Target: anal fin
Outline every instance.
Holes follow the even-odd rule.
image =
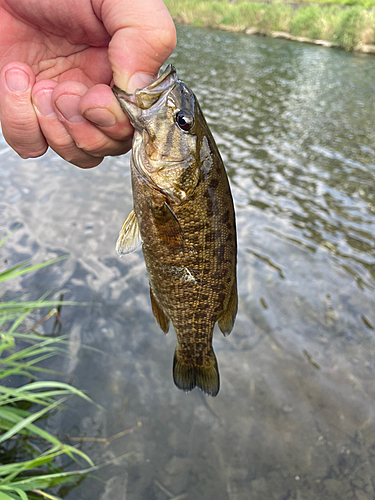
[[[169,329],[170,320],[161,307],[158,302],[154,295],[154,294],[151,288],[150,289],[150,294],[152,309],[155,318],[157,322],[165,334],[167,334]]]
[[[224,336],[228,336],[232,331],[237,312],[238,305],[237,288],[236,280],[234,280],[231,291],[228,303],[226,308],[221,315],[218,320],[218,325]]]

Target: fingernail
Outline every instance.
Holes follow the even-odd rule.
[[[29,88],[30,82],[29,75],[21,69],[13,68],[6,71],[5,76],[6,83],[9,89],[13,92],[25,92]]]
[[[116,116],[112,112],[107,109],[101,108],[91,108],[86,110],[83,114],[86,119],[100,127],[110,127],[114,126],[117,122]]]
[[[143,88],[147,86],[153,82],[156,76],[152,74],[139,72],[140,73],[135,73],[130,79],[128,83],[128,87],[127,92],[132,93],[139,89]]]
[[[52,117],[56,116],[55,111],[52,104],[51,94],[52,96],[53,89],[44,89],[37,92],[33,97],[33,104],[42,115],[46,117]]]
[[[66,94],[58,98],[55,104],[57,108],[66,120],[74,123],[78,123],[83,121],[86,119],[79,113],[79,104],[81,97],[78,95],[70,95]]]

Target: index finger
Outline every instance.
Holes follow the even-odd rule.
[[[109,59],[114,75],[114,83],[127,92],[132,92],[149,84],[157,75],[159,69],[174,50],[176,43],[176,33],[173,21],[167,9],[162,0],[94,0],[93,5],[97,14],[101,19],[106,29],[112,37],[108,50]]]

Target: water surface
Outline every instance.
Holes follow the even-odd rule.
[[[6,233],[20,223],[21,227],[1,250],[10,265],[29,258],[34,263],[68,253],[70,259],[13,283],[12,293],[26,290],[30,298],[37,298],[48,290],[67,299],[91,303],[87,307],[62,309],[62,334],[69,335],[70,358],[56,362],[67,378],[106,408],[102,411],[74,399],[68,412],[60,412],[46,424],[59,436],[109,437],[142,422],[141,428],[112,442],[108,448],[99,443],[82,445],[98,463],[129,452],[128,456],[97,473],[104,483],[87,479],[76,490],[59,492],[69,500],[106,499],[283,500],[351,499],[368,500],[375,498],[375,305],[375,59],[281,40],[181,27],[177,51],[171,58],[181,78],[196,92],[223,156],[231,182],[237,216],[239,253],[238,258],[239,312],[233,333],[226,339],[216,330],[214,344],[221,373],[221,389],[217,398],[206,397],[196,390],[187,395],[175,389],[172,379],[172,362],[176,339],[173,330],[165,337],[153,319],[149,299],[148,284],[141,252],[118,259],[113,248],[121,225],[132,206],[128,156],[106,159],[100,167],[87,171],[79,170],[50,153],[37,160],[20,160],[1,140],[0,147],[0,231]]]

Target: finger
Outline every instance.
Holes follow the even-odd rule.
[[[12,62],[5,66],[0,73],[0,118],[3,134],[5,139],[12,148],[23,158],[32,158],[42,156],[46,151],[48,147],[39,125],[37,117],[31,99],[32,88],[35,82],[35,77],[30,67],[24,63],[16,62]]]
[[[94,125],[84,118],[80,111],[80,101],[88,89],[83,83],[72,81],[65,81],[58,85],[54,90],[52,96],[52,101],[57,113],[59,119],[69,132],[78,148],[93,156],[103,156],[115,154],[123,149],[123,142],[111,138],[106,135]]]
[[[53,106],[52,101],[52,96],[54,89],[58,86],[57,82],[50,80],[41,80],[34,85],[32,94],[32,98],[39,124],[42,131],[49,146],[60,156],[67,161],[82,168],[90,168],[99,164],[103,160],[100,158],[96,158],[86,153],[78,148],[66,127],[61,123]]]
[[[92,0],[95,12],[102,21],[107,30],[112,37],[109,47],[109,59],[114,75],[114,83],[127,92],[133,92],[138,88],[148,85],[156,76],[160,67],[174,50],[176,43],[176,33],[173,21],[162,0]]]
[[[131,145],[131,139],[123,141],[113,139],[109,137],[82,116],[79,107],[80,99],[85,93],[87,89],[84,84],[72,81],[67,81],[58,85],[54,90],[52,94],[52,102],[59,120],[64,126],[69,133],[78,149],[94,157],[102,157],[108,155],[115,155],[122,154],[130,149]]]
[[[131,138],[133,134],[133,129],[127,116],[122,110],[117,100],[109,86],[100,84],[92,87],[84,94],[80,101],[79,106],[80,113],[88,120],[99,128],[104,134],[113,139],[123,141]]]

